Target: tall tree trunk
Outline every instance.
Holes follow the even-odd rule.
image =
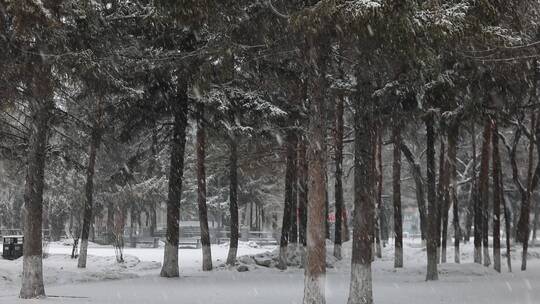
[[[311,92],[310,117],[308,132],[310,138],[308,146],[308,170],[309,184],[307,218],[307,238],[306,259],[303,304],[326,304],[325,296],[326,274],[326,223],[325,208],[327,197],[326,188],[326,143],[325,138],[326,120],[325,93],[327,85],[325,78],[327,62],[326,58],[327,50],[324,42],[320,41],[319,37],[308,37],[308,58],[313,70],[309,83],[309,91]]]
[[[470,242],[471,235],[472,231],[473,220],[474,214],[474,196],[475,186],[474,188],[471,181],[471,186],[469,187],[469,191],[468,204],[466,207],[464,234],[463,237],[464,243],[466,243]],[[474,176],[470,178],[475,178]]]
[[[328,171],[327,160],[325,160],[325,168],[324,166],[325,171],[324,175],[325,175],[325,222],[325,238],[329,240],[330,240],[330,224],[329,220],[330,204],[328,189]],[[326,140],[326,136],[325,134],[325,138]],[[326,148],[326,143],[325,146]]]
[[[198,207],[199,223],[201,234],[201,241],[203,257],[202,270],[204,271],[208,271],[212,270],[212,263],[211,246],[208,219],[206,196],[206,184],[205,161],[205,153],[206,139],[204,123],[204,105],[200,102],[197,106],[197,132],[196,136],[197,170],[197,195]]]
[[[443,138],[441,137],[439,156],[439,170],[438,193],[438,206],[439,210],[438,217],[439,215],[437,229],[438,227],[438,256],[437,260],[442,263],[446,263],[446,239],[448,219],[447,207],[446,194],[447,189],[446,186],[446,152],[446,147]]]
[[[292,133],[293,139],[291,150],[292,148],[292,163],[291,165],[292,175],[290,188],[291,192],[291,201],[290,224],[290,230],[289,241],[293,248],[293,250],[296,249],[296,246],[298,243],[298,187],[297,182],[298,164],[298,155],[296,150],[298,145],[298,137],[296,133]]]
[[[466,207],[465,222],[464,243],[468,243],[471,237],[473,222],[473,218],[475,213],[477,193],[477,189],[476,156],[476,143],[475,122],[471,123],[471,127],[470,131],[472,143],[472,160],[471,181],[469,189],[469,196],[468,203]],[[481,250],[479,257],[477,254],[476,246],[473,253],[475,262],[477,262],[478,257],[481,264]]]
[[[186,128],[188,124],[187,113],[188,96],[187,95],[187,83],[180,83],[181,95],[178,100],[170,101],[174,104],[172,106],[174,118],[173,132],[170,144],[170,164],[169,181],[167,205],[167,225],[163,264],[160,275],[162,277],[179,277],[178,255],[179,233],[180,207],[184,166],[184,158],[186,139]]]
[[[373,125],[374,130],[374,134],[371,138],[372,142],[369,143],[369,146],[372,147],[372,160],[370,169],[372,174],[371,183],[372,189],[369,193],[373,196],[372,201],[374,205],[375,210],[373,220],[373,227],[374,225],[372,240],[374,241],[373,245],[373,249],[376,255],[371,257],[373,262],[375,256],[378,258],[382,258],[382,250],[380,240],[380,225],[379,220],[378,195],[378,154],[378,148],[377,141],[379,129],[378,128],[378,124],[375,122]]]
[[[514,132],[513,141],[511,146],[507,145],[507,148],[512,169],[512,178],[515,185],[518,189],[520,193],[521,197],[522,205],[526,203],[527,197],[527,191],[525,187],[521,182],[519,171],[519,167],[517,163],[516,157],[518,145],[521,138],[521,128],[517,127]],[[520,224],[517,219],[519,212],[517,209],[517,202],[512,203],[512,210],[513,216],[512,223],[514,224],[512,228],[513,229],[512,234],[518,242],[522,242],[522,236],[519,229]]]
[[[475,124],[473,123],[472,141],[473,153],[473,184],[472,184],[474,212],[474,262],[480,264],[482,263],[482,209],[481,200],[479,196],[479,190],[476,169],[476,135],[474,129]]]
[[[401,137],[400,127],[397,123],[395,118],[394,121],[394,125],[392,129],[393,146],[393,172],[392,176],[393,194],[394,228],[394,268],[403,268],[403,230],[401,204],[401,147],[400,149]]]
[[[154,123],[152,131],[152,136],[151,155],[152,155],[149,161],[146,174],[149,179],[153,177],[156,170],[156,166],[158,162],[158,129],[155,123]],[[150,236],[155,236],[156,228],[157,224],[156,203],[154,200],[150,200],[147,207],[150,215]]]
[[[295,194],[293,190],[293,185],[296,181],[296,154],[297,136],[290,130],[287,136],[286,153],[286,165],[285,188],[285,199],[280,244],[279,263],[278,267],[281,269],[287,269],[288,258],[287,249],[291,231],[291,225],[293,209],[293,204],[295,201]]]
[[[500,217],[501,195],[502,193],[501,188],[502,184],[501,163],[499,149],[499,143],[497,122],[492,119],[492,151],[493,157],[492,161],[493,165],[492,171],[493,179],[493,254],[494,268],[497,272],[501,272],[501,262],[500,239]]]
[[[26,181],[24,191],[24,233],[23,256],[23,271],[21,279],[22,285],[20,292],[20,297],[25,299],[34,298],[45,296],[45,292],[43,280],[42,247],[42,224],[43,202],[44,175],[46,154],[47,138],[49,130],[49,122],[53,106],[52,95],[40,102],[36,101],[30,101],[30,109],[32,112],[32,116],[28,146]]]
[[[518,222],[521,239],[523,245],[522,256],[522,262],[521,269],[522,271],[526,270],[527,266],[528,245],[529,241],[530,231],[530,216],[531,202],[533,191],[533,174],[534,150],[534,144],[530,139],[529,143],[527,177],[527,188],[526,197],[522,204],[520,215],[519,222]],[[531,131],[536,129],[536,116],[533,112],[531,115]]]
[[[482,230],[481,237],[482,235],[483,254],[484,266],[488,267],[491,263],[489,255],[489,246],[488,248],[489,241],[488,237],[489,225],[489,173],[490,153],[491,131],[491,122],[486,122],[484,127],[482,148],[481,163],[479,179],[479,194],[481,202],[481,222]]]
[[[427,134],[426,136],[427,140],[426,144],[427,146],[426,156],[427,160],[427,195],[428,199],[427,234],[427,269],[426,280],[438,280],[437,259],[437,240],[439,239],[438,230],[438,218],[439,210],[437,202],[436,188],[435,159],[435,142],[434,119],[434,113],[428,113],[425,122]]]
[[[349,221],[348,210],[346,205],[344,201],[343,207],[342,218],[342,242],[346,242],[350,240],[350,236]]]
[[[354,141],[355,145],[354,174],[354,219],[353,242],[351,266],[351,274],[348,304],[373,304],[372,285],[372,274],[371,270],[372,256],[373,232],[374,228],[373,223],[375,205],[373,201],[373,192],[372,181],[375,177],[373,176],[372,163],[374,162],[373,153],[373,147],[375,134],[373,129],[374,125],[371,107],[366,107],[359,99],[355,103],[355,123],[354,127],[355,137]],[[365,84],[359,83],[357,88],[362,89]],[[371,100],[367,101],[371,104]]]
[[[341,261],[342,256],[341,252],[342,240],[342,228],[343,224],[342,222],[344,210],[343,187],[343,183],[342,179],[343,173],[342,167],[343,163],[343,145],[344,123],[343,119],[344,105],[344,101],[342,96],[339,96],[336,101],[336,110],[334,124],[334,142],[335,154],[334,158],[335,164],[335,214],[334,256]]]
[[[400,146],[401,150],[403,153],[409,164],[412,175],[415,183],[415,190],[419,213],[420,220],[420,224],[421,236],[422,240],[426,240],[427,226],[427,215],[423,176],[422,178],[421,166],[416,160],[410,149],[408,147],[402,140]]]
[[[527,208],[526,204],[527,205],[529,201],[529,189],[524,186],[521,182],[519,171],[519,167],[516,159],[517,149],[521,136],[522,131],[520,127],[517,127],[514,133],[513,141],[511,146],[505,143],[507,149],[509,153],[509,156],[512,169],[512,178],[516,187],[518,188],[521,195],[522,207],[521,213],[523,213],[523,208]],[[516,232],[516,238],[518,242],[528,241],[523,230],[523,224],[521,221],[522,217],[520,215],[520,219],[518,223],[518,228]],[[533,151],[529,150],[528,176],[530,176],[531,169],[532,163],[532,155]],[[523,261],[524,259],[526,263],[526,256],[524,253],[522,256],[522,269],[524,265]],[[516,218],[516,214],[517,212],[514,208],[514,215],[513,221],[515,224]],[[509,212],[505,206],[505,215]],[[528,220],[529,213],[527,213],[527,218]]]
[[[382,246],[386,246],[384,243],[386,239],[386,220],[385,213],[384,202],[382,198],[383,177],[382,154],[382,134],[383,130],[381,121],[377,125],[377,132],[375,140],[376,148],[376,166],[375,170],[376,182],[376,199],[378,219],[379,226],[379,231],[377,235],[379,239],[377,246],[377,256],[382,259],[382,253],[381,242],[383,243]]]
[[[454,262],[460,264],[460,246],[461,232],[459,216],[459,202],[457,196],[457,166],[456,168],[457,160],[457,143],[459,132],[459,127],[456,125],[452,125],[448,132],[448,165],[449,187],[449,195],[450,203],[453,208],[453,217],[454,239]]]
[[[536,141],[536,149],[538,162],[537,163],[532,182],[531,189],[532,194],[537,186],[540,179],[540,141],[538,140],[540,137],[540,114],[537,115],[534,134]],[[533,233],[533,237],[532,241],[534,246],[536,239],[537,226],[540,219],[540,204],[537,200],[534,205]]]
[[[511,220],[510,210],[511,206],[507,205],[506,200],[504,194],[504,180],[501,172],[500,186],[500,197],[501,203],[503,207],[505,223],[505,230],[506,238],[505,236],[506,246],[506,252],[508,272],[512,272],[511,253]],[[498,161],[501,165],[501,171],[502,173],[502,162]]]
[[[307,244],[307,216],[308,194],[308,164],[306,154],[306,145],[305,138],[302,137],[299,141],[298,152],[298,200],[299,232],[299,241],[301,248],[302,266],[304,266],[305,258],[305,248]]]
[[[239,233],[238,199],[238,179],[237,175],[238,165],[238,161],[237,142],[235,137],[232,134],[229,140],[230,154],[230,173],[229,205],[230,211],[230,245],[227,260],[227,265],[234,265],[236,261],[238,247]]]
[[[529,200],[532,200],[532,197],[539,180],[540,180],[540,143],[538,140],[540,137],[540,113],[538,110],[531,114],[531,120],[534,121],[534,128],[535,129],[531,128],[531,133],[533,133],[533,137],[536,144],[537,154],[538,158],[536,168],[532,177],[529,183],[529,190],[530,196]],[[539,99],[538,88],[539,83],[540,79],[540,72],[539,65],[538,61],[534,61],[534,66],[535,76],[534,78],[533,95],[537,101]],[[532,245],[535,246],[536,237],[536,233],[539,214],[539,203],[536,201],[533,206],[534,215],[533,224],[533,228]],[[530,231],[528,231],[527,236],[529,236]],[[531,148],[532,151],[535,148]],[[533,145],[532,141],[530,144]],[[531,167],[532,170],[532,164]]]
[[[88,244],[88,240],[92,222],[93,220],[93,196],[95,168],[97,153],[100,146],[102,134],[102,115],[103,117],[101,101],[98,98],[97,112],[92,130],[89,157],[86,174],[85,195],[85,201],[83,215],[83,221],[81,235],[81,240],[80,251],[78,261],[78,268],[86,268]]]

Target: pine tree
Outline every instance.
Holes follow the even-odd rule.
[[[497,123],[495,119],[492,119],[492,158],[493,166],[492,164],[493,188],[493,254],[494,268],[497,272],[501,272],[501,264],[500,241],[500,225],[501,213],[500,213],[502,189],[502,179],[500,158],[499,147],[499,143]]]
[[[348,304],[370,304],[373,302],[371,263],[372,263],[373,223],[375,205],[373,201],[373,193],[372,182],[374,179],[372,167],[374,160],[371,146],[374,142],[374,123],[372,115],[373,106],[370,102],[368,97],[365,101],[361,100],[355,100],[355,123],[354,128],[355,136],[354,143],[355,147],[354,170],[354,219],[353,242],[351,266],[351,276],[349,292]],[[363,90],[366,83],[359,83],[358,88]],[[357,96],[365,97],[360,94]]]
[[[481,235],[483,250],[483,258],[484,266],[488,267],[491,263],[489,255],[488,241],[489,209],[488,210],[489,202],[489,168],[491,137],[491,122],[486,122],[484,127],[480,170],[479,177],[479,195],[481,207],[481,222],[479,223],[481,226]]]
[[[81,243],[80,252],[78,260],[78,268],[86,268],[88,244],[88,240],[90,232],[91,223],[93,222],[94,184],[94,180],[96,161],[97,155],[101,144],[103,131],[103,97],[99,97],[96,101],[94,123],[92,128],[89,152],[89,156],[86,173],[85,198],[82,229],[81,232]]]
[[[180,205],[182,193],[182,185],[184,170],[184,157],[186,141],[186,130],[188,123],[187,112],[188,106],[187,83],[181,78],[178,83],[178,96],[170,96],[168,101],[174,118],[172,134],[170,142],[170,161],[169,184],[167,203],[167,227],[164,254],[164,260],[160,275],[163,277],[179,277],[178,253],[179,235]]]
[[[474,262],[480,264],[482,263],[482,254],[483,256],[482,247],[482,208],[481,201],[479,197],[478,177],[476,171],[477,162],[476,149],[476,134],[474,130],[475,123],[473,122],[473,126],[471,135],[472,137],[472,148],[473,152],[472,156],[473,162],[473,177],[471,189],[472,193],[472,199],[474,211]]]
[[[325,295],[326,273],[326,230],[325,226],[327,219],[325,213],[326,197],[326,166],[325,121],[326,112],[325,97],[325,90],[327,86],[325,79],[327,49],[324,42],[312,33],[307,39],[306,53],[311,64],[315,64],[310,72],[309,89],[311,101],[310,106],[310,118],[308,132],[310,138],[307,149],[308,163],[308,174],[309,178],[308,187],[307,226],[307,238],[303,304],[326,304]]]
[[[199,222],[201,234],[201,240],[203,259],[202,267],[203,271],[208,271],[212,270],[212,260],[211,249],[210,234],[208,222],[208,218],[206,196],[206,180],[205,159],[206,135],[204,123],[204,104],[200,103],[197,106],[197,127],[196,142],[197,164],[197,194],[198,208]]]
[[[427,233],[427,268],[426,281],[438,280],[437,259],[437,244],[439,239],[438,228],[439,223],[438,218],[439,210],[437,201],[435,179],[436,179],[435,168],[435,142],[434,119],[434,113],[427,113],[424,119],[426,127],[426,145],[427,149],[426,153],[427,179],[427,196],[428,200]]]
[[[344,123],[343,119],[344,105],[344,101],[342,97],[338,97],[336,101],[336,107],[334,125],[334,140],[335,154],[334,158],[335,164],[335,221],[334,250],[334,256],[338,259],[342,258],[341,250],[342,242],[343,213],[346,213],[344,206],[343,191],[343,183],[342,179],[343,171],[342,167],[343,165],[343,141]]]
[[[304,136],[299,139],[298,150],[298,205],[299,227],[299,243],[301,246],[302,266],[305,266],[305,248],[307,244],[307,217],[308,195],[308,172],[307,149],[306,140]]]
[[[47,141],[47,137],[53,104],[52,96],[47,91],[51,89],[45,80],[44,83],[36,83],[36,93],[39,92],[39,95],[35,95],[38,99],[30,104],[33,119],[30,128],[29,147],[27,159],[27,170],[24,194],[24,236],[23,261],[22,284],[20,295],[21,298],[33,298],[45,296],[43,280],[42,251],[42,225],[43,203],[44,173]],[[36,80],[48,77],[47,68],[42,66],[41,70],[36,71]]]
[[[460,264],[460,249],[461,231],[459,213],[459,207],[457,177],[457,170],[456,166],[457,162],[457,146],[459,131],[458,124],[452,123],[448,131],[448,163],[449,185],[449,203],[453,209],[453,218],[454,240],[454,262]]]
[[[296,215],[295,205],[296,199],[293,187],[297,180],[296,174],[297,168],[296,159],[297,155],[296,151],[297,141],[297,135],[292,131],[288,131],[286,143],[286,158],[285,191],[285,197],[283,217],[279,253],[279,263],[278,267],[281,269],[287,269],[288,255],[287,251],[291,234],[291,225],[293,214]]]
[[[400,127],[394,117],[393,122],[392,132],[393,148],[393,166],[392,181],[393,189],[392,187],[394,218],[394,241],[395,239],[394,248],[394,268],[403,268],[403,230],[401,206],[401,136]]]

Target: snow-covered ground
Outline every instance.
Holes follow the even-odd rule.
[[[211,272],[200,272],[201,251],[194,249],[180,249],[181,278],[165,279],[159,277],[159,265],[162,259],[163,249],[126,249],[127,262],[120,266],[115,263],[113,249],[109,247],[93,246],[89,249],[88,270],[76,269],[76,261],[69,259],[70,247],[51,243],[49,250],[51,256],[44,261],[47,298],[39,301],[46,303],[96,303],[100,304],[115,303],[160,303],[203,304],[301,303],[303,288],[303,269],[291,268],[285,271],[253,265],[248,272],[239,272],[234,268],[219,268]],[[440,280],[436,282],[425,282],[425,251],[416,241],[406,241],[405,246],[405,269],[393,269],[393,251],[390,245],[384,249],[383,258],[374,261],[374,296],[377,304],[404,303],[416,304],[449,303],[529,304],[540,303],[540,254],[537,248],[532,249],[528,272],[519,271],[519,250],[513,253],[514,272],[508,274],[503,257],[503,271],[500,275],[491,269],[472,263],[472,249],[470,244],[463,246],[462,265],[453,264],[453,247],[448,248],[448,263],[440,266]],[[344,259],[328,270],[326,294],[328,304],[346,303],[349,281],[350,259],[350,242],[344,245]],[[0,303],[34,303],[37,302],[17,299],[21,261],[0,260]],[[226,257],[227,246],[212,246],[214,263],[218,267]],[[256,255],[274,248],[253,248],[244,243],[239,250],[239,255]]]

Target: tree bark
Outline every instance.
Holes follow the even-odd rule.
[[[53,106],[52,95],[41,101],[30,101],[30,107],[32,114],[28,146],[26,181],[24,191],[24,232],[23,255],[23,270],[21,278],[22,286],[20,292],[20,297],[25,299],[34,298],[45,296],[45,292],[43,280],[42,245],[42,224],[43,202],[44,175],[46,154],[47,138],[49,130],[49,123]]]
[[[328,171],[327,160],[325,160],[325,168],[324,166],[325,172],[324,174],[325,178],[325,238],[329,240],[330,240],[330,224],[329,220],[330,204],[328,190]],[[326,134],[324,137],[325,137],[326,140]],[[326,143],[325,146],[326,148]]]
[[[206,197],[206,184],[205,161],[205,154],[206,138],[204,122],[204,105],[200,102],[197,106],[197,128],[196,139],[197,167],[197,195],[198,207],[199,223],[201,234],[201,241],[203,258],[202,269],[204,271],[208,271],[212,270],[212,261],[211,248],[210,235],[208,221],[208,217]]]
[[[394,268],[403,268],[403,230],[401,204],[401,150],[400,146],[401,140],[401,134],[400,127],[394,118],[394,125],[392,129],[393,146],[393,175],[392,173],[393,181],[393,193],[394,227]]]
[[[186,139],[186,128],[188,123],[187,114],[187,108],[188,100],[186,83],[180,83],[181,94],[178,100],[172,101],[172,106],[174,118],[173,132],[170,144],[170,161],[169,184],[167,204],[167,225],[163,264],[160,275],[162,277],[179,277],[178,253],[179,233],[180,207],[184,166],[184,158]]]
[[[310,120],[308,131],[309,140],[308,149],[308,168],[309,184],[307,218],[307,237],[306,260],[303,304],[326,304],[325,296],[326,274],[326,248],[325,244],[326,234],[325,228],[327,219],[325,215],[326,193],[326,152],[325,131],[326,127],[325,120],[326,113],[325,100],[325,92],[327,85],[325,79],[326,54],[325,43],[314,37],[308,37],[308,55],[310,62],[315,64],[309,85],[309,89],[311,93]]]
[[[533,234],[532,243],[534,247],[536,239],[537,226],[540,219],[540,203],[537,201],[535,201],[534,211],[533,228]],[[540,123],[537,123],[540,121],[540,117],[537,115],[534,134],[536,141],[536,145],[537,159],[540,160],[540,141],[538,140],[540,137]],[[533,178],[531,188],[532,188],[531,193],[534,191],[537,186],[540,179],[540,161],[538,161],[536,167]]]
[[[296,176],[296,154],[297,136],[290,130],[287,136],[286,153],[286,165],[285,188],[285,196],[283,217],[280,244],[279,261],[278,268],[283,269],[287,269],[288,260],[288,256],[287,252],[291,230],[292,214],[295,200],[294,195],[293,185],[297,179]]]
[[[415,190],[419,213],[420,221],[421,239],[426,241],[427,223],[427,214],[425,196],[424,185],[424,181],[422,176],[421,167],[408,147],[402,140],[400,146],[401,150],[403,153],[409,164],[410,168],[415,184]]]
[[[450,203],[453,207],[453,217],[454,239],[454,262],[460,264],[460,246],[461,232],[459,214],[459,202],[457,196],[457,166],[456,168],[457,160],[457,143],[459,132],[459,128],[456,124],[450,127],[448,134],[448,164],[449,186],[449,195]]]
[[[436,187],[435,178],[436,180],[435,167],[435,141],[434,120],[433,113],[428,113],[425,122],[427,134],[426,136],[427,142],[426,141],[427,149],[426,153],[427,163],[427,195],[428,199],[427,236],[427,269],[426,280],[438,280],[437,259],[437,240],[439,239],[438,230],[438,218],[439,210],[437,202]]]
[[[290,230],[289,241],[293,248],[293,250],[296,249],[296,245],[298,244],[298,187],[297,183],[298,177],[298,155],[296,150],[298,145],[298,138],[297,134],[291,131],[294,138],[292,143],[292,155],[291,153],[292,159],[291,170],[292,176],[290,188],[291,192],[291,201],[290,224]]]
[[[335,164],[335,215],[334,256],[341,261],[342,256],[341,252],[342,242],[342,232],[344,207],[343,190],[343,182],[342,180],[343,172],[342,168],[343,164],[343,146],[344,124],[343,118],[344,106],[344,102],[343,97],[339,96],[337,99],[335,118],[334,135],[334,142],[335,154],[334,158]]]
[[[447,176],[446,153],[446,147],[443,139],[441,137],[439,156],[439,174],[438,193],[439,215],[437,228],[438,228],[438,260],[442,263],[446,263],[446,251],[447,231],[448,221],[447,182]]]
[[[382,123],[379,122],[377,125],[377,131],[375,140],[376,148],[376,166],[375,170],[376,182],[376,199],[378,219],[378,226],[379,230],[377,234],[378,239],[377,250],[377,256],[382,259],[382,253],[381,242],[383,243],[382,246],[385,246],[386,234],[386,225],[387,227],[385,213],[384,202],[382,198],[383,184],[383,177],[382,154]]]
[[[521,213],[523,213],[523,208],[527,208],[526,204],[527,205],[529,201],[529,188],[524,186],[521,182],[518,164],[516,158],[517,149],[521,136],[522,131],[519,127],[515,129],[512,146],[505,143],[507,149],[509,153],[509,156],[512,169],[512,178],[521,195],[522,207]],[[521,221],[521,215],[520,219],[517,226],[518,226],[516,233],[516,238],[518,242],[527,241],[527,237],[523,236],[526,234],[523,230],[524,229],[523,224]],[[529,150],[528,176],[530,176],[531,169],[532,163],[532,155],[533,151]],[[526,268],[526,256],[524,253],[522,256],[522,269],[525,265]],[[512,219],[515,224],[516,220],[515,215],[518,212],[514,210],[514,218]],[[506,214],[511,212],[505,208],[505,209]]]
[[[151,158],[150,158],[146,174],[149,179],[153,177],[155,173],[156,169],[156,165],[158,164],[158,130],[156,124],[154,123],[152,130]],[[150,200],[147,207],[150,215],[150,236],[155,236],[156,229],[157,223],[156,202],[154,200]]]
[[[472,230],[473,222],[473,218],[476,213],[477,201],[477,174],[476,168],[477,164],[476,157],[476,140],[475,123],[472,121],[470,129],[472,149],[472,163],[471,182],[469,190],[469,198],[465,216],[465,225],[464,242],[467,243],[470,241]],[[481,263],[481,251],[477,250],[475,245],[473,254],[475,263]]]
[[[374,228],[373,223],[375,205],[373,201],[373,189],[372,185],[374,177],[372,168],[374,160],[373,156],[374,132],[373,127],[372,104],[366,107],[359,99],[355,103],[355,120],[354,130],[355,134],[354,185],[354,219],[353,242],[351,265],[351,277],[348,304],[373,304],[372,283],[372,274],[371,270],[372,256],[373,232]],[[366,84],[358,84],[359,90]]]
[[[501,188],[502,184],[501,163],[499,149],[499,143],[497,122],[492,119],[492,151],[493,157],[492,161],[493,165],[492,171],[493,181],[493,254],[494,268],[497,272],[501,272],[501,262],[500,239],[500,217],[501,195],[502,193]]]
[[[527,184],[527,188],[526,197],[522,204],[521,209],[520,216],[518,224],[522,242],[523,246],[522,255],[522,261],[521,270],[525,271],[527,267],[527,263],[528,247],[530,232],[530,216],[531,202],[533,190],[533,173],[534,149],[535,146],[530,139],[529,146],[528,157]],[[531,115],[531,130],[536,130],[536,116],[533,112]]]
[[[472,231],[473,220],[474,214],[474,191],[475,189],[472,184],[474,182],[471,182],[471,187],[470,185],[469,191],[468,204],[466,208],[465,221],[464,233],[463,238],[464,243],[466,243],[470,242],[471,235]]]
[[[308,194],[308,164],[306,154],[306,145],[305,138],[302,137],[299,141],[298,152],[298,200],[299,232],[299,242],[301,245],[301,251],[302,267],[305,263],[305,248],[307,244],[307,216]]]
[[[472,139],[473,155],[473,184],[472,184],[474,212],[474,262],[482,265],[482,225],[482,208],[481,201],[479,197],[479,192],[477,179],[476,168],[476,135],[474,131],[474,122],[473,125]]]
[[[81,235],[81,240],[80,251],[78,261],[78,268],[86,268],[88,244],[88,240],[91,226],[93,219],[93,196],[95,168],[96,160],[101,141],[102,133],[102,115],[103,117],[101,100],[98,100],[97,109],[94,125],[92,129],[89,157],[86,174],[85,195],[85,201],[83,215],[83,221]]]
[[[504,180],[501,172],[500,186],[500,197],[501,203],[503,207],[504,212],[506,241],[506,249],[507,263],[508,271],[512,273],[511,252],[511,221],[512,221],[510,213],[510,206],[506,202],[504,195]],[[502,173],[502,162],[498,161],[501,163],[501,171]]]
[[[239,233],[238,199],[238,179],[237,175],[238,165],[238,159],[237,144],[236,139],[233,134],[229,139],[230,155],[230,173],[229,205],[230,213],[230,245],[227,260],[227,265],[234,265],[236,261],[238,247]]]
[[[481,234],[482,238],[483,254],[484,266],[488,267],[491,263],[489,255],[489,248],[488,246],[489,242],[488,238],[489,224],[489,171],[490,155],[491,133],[491,122],[486,122],[484,127],[482,148],[481,163],[479,179],[479,193],[481,204],[481,221],[480,225],[482,226]]]
[[[378,124],[374,122],[373,126],[374,130],[374,134],[371,138],[372,142],[368,144],[372,149],[372,160],[370,170],[371,174],[373,174],[370,179],[372,188],[370,192],[375,209],[374,208],[373,227],[374,225],[372,240],[374,241],[373,248],[375,255],[371,257],[373,262],[376,255],[377,258],[382,258],[382,250],[380,242],[380,225],[379,220],[378,195],[378,154],[378,146],[377,142],[378,134]]]

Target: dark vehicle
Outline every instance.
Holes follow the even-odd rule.
[[[14,235],[10,236],[4,236],[3,239],[3,252],[2,257],[5,259],[13,260],[17,259],[23,255],[23,243],[24,237],[21,235]]]

